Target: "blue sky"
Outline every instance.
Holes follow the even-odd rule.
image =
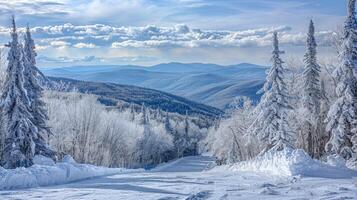
[[[74,0],[0,0],[0,41],[5,43],[8,39],[8,30],[10,16],[15,13],[19,26],[25,26],[28,22],[32,28],[38,48],[38,62],[40,66],[51,66],[103,64],[132,64],[149,65],[158,63],[175,61],[182,62],[199,62],[225,64],[232,64],[244,62],[268,64],[270,55],[270,41],[271,33],[275,30],[279,30],[283,48],[287,51],[288,56],[302,56],[304,49],[305,32],[309,19],[313,19],[316,25],[321,57],[328,56],[333,53],[333,49],[329,48],[329,39],[337,27],[342,25],[346,8],[346,0]]]

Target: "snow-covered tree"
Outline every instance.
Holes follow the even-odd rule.
[[[316,116],[319,112],[320,106],[321,91],[320,90],[320,67],[317,61],[317,56],[316,58],[317,50],[317,46],[314,34],[315,34],[315,30],[314,25],[312,20],[310,21],[309,30],[307,36],[307,51],[305,54],[305,69],[303,73],[304,82],[303,106],[309,110],[312,114]]]
[[[314,34],[315,34],[315,30],[313,20],[310,21],[309,30],[307,36],[307,50],[304,57],[305,64],[305,68],[303,74],[303,80],[302,105],[303,111],[302,128],[301,130],[303,138],[304,143],[303,147],[311,156],[315,157],[319,157],[321,154],[319,146],[321,139],[321,135],[318,126],[320,112],[321,98],[320,71],[321,72],[319,64],[317,62],[317,45]]]
[[[338,154],[348,160],[352,158],[357,162],[357,82],[357,26],[355,6],[357,0],[349,0],[348,7],[348,16],[344,28],[343,40],[340,55],[340,64],[336,69],[334,73],[335,79],[337,83],[336,91],[337,99],[330,108],[326,121],[328,122],[326,130],[330,132],[331,136],[326,146],[326,151],[332,154]]]
[[[188,138],[190,126],[189,128],[190,125],[189,124],[188,113],[186,109],[186,112],[184,122],[184,132],[185,138],[189,139]]]
[[[257,116],[251,126],[250,131],[255,135],[257,135],[261,142],[264,143],[264,151],[273,150],[281,150],[286,147],[293,147],[292,142],[293,136],[287,120],[287,110],[291,108],[288,103],[288,95],[286,85],[283,78],[284,73],[283,62],[280,56],[283,52],[279,48],[278,34],[274,31],[273,38],[273,53],[272,60],[273,64],[267,76],[265,84],[261,91],[264,93],[259,104],[256,109]]]
[[[149,118],[147,112],[148,112],[147,109],[144,104],[142,104],[141,111],[141,118],[140,123],[143,125],[147,125],[149,120]]]
[[[29,106],[29,100],[26,89],[24,87],[24,77],[23,54],[23,49],[18,40],[18,36],[14,18],[12,20],[12,26],[11,35],[12,41],[7,45],[10,49],[8,55],[8,60],[7,75],[2,95],[1,96],[1,109],[2,119],[4,123],[3,132],[5,139],[4,158],[3,160],[5,168],[27,167],[32,165],[33,161],[32,161],[35,154],[35,144],[34,140],[38,138],[36,134],[37,129],[33,122],[33,117],[31,114],[31,109]]]
[[[208,134],[205,140],[203,145],[205,145],[204,150],[211,152],[217,159],[220,164],[229,164],[241,161],[250,159],[257,155],[260,151],[260,150],[255,137],[254,138],[249,134],[247,134],[247,130],[251,124],[254,119],[252,113],[253,109],[254,109],[252,101],[246,97],[239,97],[234,103],[238,106],[233,106],[233,110],[228,118],[220,120],[220,122],[215,128],[214,126],[209,129]]]
[[[31,35],[30,29],[31,28],[27,27],[26,32],[24,39],[24,53],[23,57],[24,73],[24,87],[27,92],[27,94],[29,101],[30,111],[33,116],[33,123],[37,130],[36,134],[37,136],[34,140],[36,145],[35,148],[35,153],[49,157],[55,159],[55,154],[48,146],[45,141],[45,137],[49,137],[51,134],[49,127],[45,124],[48,118],[44,103],[41,98],[43,90],[39,83],[38,84],[39,71],[36,66],[36,58],[35,45]]]
[[[133,103],[132,105],[131,103],[129,107],[130,111],[130,120],[133,121],[135,120],[135,116],[136,112],[135,111]]]
[[[167,111],[165,113],[165,119],[164,123],[165,125],[165,129],[167,132],[168,133],[171,135],[173,134],[172,126],[171,125],[169,115]]]

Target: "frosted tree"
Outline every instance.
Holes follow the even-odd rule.
[[[166,110],[165,115],[165,122],[164,120],[165,129],[167,132],[168,133],[171,135],[173,134],[173,132],[170,122],[170,120],[168,112]]]
[[[189,133],[189,127],[190,129],[189,124],[188,114],[187,110],[186,110],[184,122],[185,123],[184,126],[184,132],[185,138],[187,138],[188,141]]]
[[[49,137],[51,134],[50,128],[46,126],[46,122],[48,118],[44,103],[41,98],[43,90],[38,81],[39,74],[38,73],[39,70],[36,67],[36,56],[34,40],[32,38],[31,33],[29,27],[27,27],[26,32],[24,39],[25,42],[24,47],[24,54],[23,58],[24,70],[24,87],[27,92],[27,94],[29,101],[30,111],[33,116],[33,123],[37,130],[37,136],[35,140],[34,140],[36,145],[35,152],[37,154],[43,155],[48,157],[55,158],[55,154],[48,146],[45,141],[44,137]]]
[[[283,52],[279,48],[278,34],[274,31],[273,38],[273,53],[272,60],[273,64],[267,76],[266,81],[261,91],[264,93],[259,104],[256,109],[257,116],[249,129],[254,135],[257,135],[260,140],[264,145],[264,152],[270,150],[278,151],[288,147],[293,147],[292,142],[293,136],[287,120],[287,110],[291,108],[288,104],[288,95],[286,87],[286,84],[283,79],[284,68],[283,67],[283,62],[280,56]]]
[[[320,112],[321,97],[320,72],[321,72],[319,64],[317,62],[317,45],[314,34],[315,34],[315,30],[313,20],[310,21],[309,30],[307,36],[307,50],[304,57],[305,64],[305,68],[303,72],[303,81],[302,104],[304,116],[303,121],[302,133],[304,141],[304,148],[311,156],[316,157],[320,157],[319,146],[319,142],[321,138],[318,127],[319,116]]]
[[[141,119],[140,121],[142,125],[147,125],[147,124],[149,120],[147,112],[147,108],[145,106],[143,102],[141,109],[141,115],[142,113]]]
[[[345,24],[342,45],[340,55],[340,64],[336,69],[334,73],[335,79],[337,82],[336,93],[338,98],[330,108],[327,118],[327,130],[332,134],[326,146],[326,151],[332,154],[338,154],[347,160],[352,158],[355,162],[357,158],[357,102],[357,25],[355,8],[356,0],[350,0],[348,6],[348,16]]]
[[[5,135],[4,161],[4,165],[6,168],[27,167],[31,166],[33,163],[33,158],[35,154],[35,144],[34,140],[36,139],[36,127],[33,123],[33,118],[30,112],[29,103],[29,99],[26,91],[24,87],[24,68],[22,60],[23,47],[19,43],[14,17],[12,20],[12,26],[11,35],[12,41],[7,45],[10,49],[8,55],[7,77],[5,82],[3,94],[1,96],[1,112],[4,124],[4,130],[3,134]]]
[[[251,135],[247,134],[247,130],[251,124],[255,117],[251,115],[254,108],[253,103],[248,97],[240,97],[234,102],[240,106],[234,106],[230,117],[222,119],[218,127],[212,127],[208,130],[208,134],[204,141],[206,145],[206,149],[214,155],[217,159],[218,163],[225,164],[231,164],[236,162],[250,159],[258,154],[260,150],[255,142],[255,138],[252,138]]]
[[[133,121],[135,120],[135,117],[136,113],[134,107],[133,103],[132,105],[131,103],[129,107],[130,111],[130,120]]]

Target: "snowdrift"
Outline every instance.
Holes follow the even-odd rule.
[[[266,173],[270,175],[287,176],[298,176],[313,177],[336,178],[346,178],[357,177],[357,171],[347,168],[345,164],[341,159],[334,157],[328,157],[328,163],[323,163],[317,160],[312,159],[305,151],[301,150],[294,150],[289,148],[282,151],[274,152],[268,152],[264,154],[259,156],[253,160],[241,162],[227,167],[229,171],[240,171],[259,172]]]
[[[55,164],[51,159],[40,156],[36,156],[34,160],[35,164],[28,168],[6,169],[0,167],[0,190],[19,189],[60,184],[62,184],[80,180],[102,176],[110,175],[120,173],[136,172],[142,170],[132,170],[120,168],[109,168],[93,166],[94,165],[80,164],[76,163],[70,156],[66,156],[63,161]]]

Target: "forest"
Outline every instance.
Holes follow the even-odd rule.
[[[33,165],[33,160],[36,155],[43,155],[56,161],[60,160],[66,155],[71,155],[77,162],[112,167],[139,168],[150,168],[173,159],[209,152],[215,156],[218,164],[229,164],[252,159],[267,152],[277,152],[286,149],[302,149],[313,158],[325,161],[328,156],[336,155],[344,159],[350,168],[355,168],[357,164],[357,25],[355,14],[355,0],[350,0],[347,19],[343,27],[336,31],[331,40],[336,52],[333,58],[319,58],[319,51],[315,35],[315,23],[311,20],[307,28],[306,41],[306,53],[300,57],[294,57],[284,60],[282,56],[284,52],[279,45],[279,32],[272,33],[271,67],[267,73],[265,84],[259,92],[262,97],[257,103],[246,97],[237,97],[233,107],[222,116],[214,119],[186,114],[171,113],[158,109],[152,109],[142,105],[131,105],[124,108],[117,106],[106,106],[99,102],[100,96],[88,93],[79,92],[75,87],[64,90],[66,85],[56,84],[50,87],[44,83],[47,79],[36,66],[36,46],[29,27],[24,29],[16,27],[15,18],[12,19],[11,40],[6,46],[6,51],[1,61],[1,101],[0,164],[5,168],[29,167]]]

